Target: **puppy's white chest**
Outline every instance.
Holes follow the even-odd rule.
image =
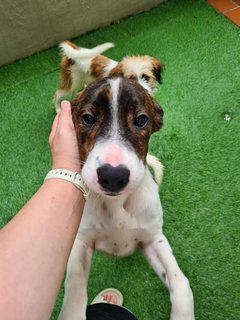
[[[133,229],[131,233],[130,231],[126,229],[114,228],[109,232],[101,232],[100,236],[96,238],[95,243],[95,248],[100,251],[104,253],[104,254],[116,256],[121,256],[121,257],[129,255],[133,253],[138,243],[137,231]]]
[[[142,233],[140,231],[140,227],[136,220],[127,212],[123,210],[120,214],[120,216],[117,212],[117,216],[113,216],[107,221],[105,221],[104,225],[96,226],[95,243],[95,248],[103,253],[115,256],[125,256],[129,255],[133,253],[140,240],[140,234],[142,237]]]
[[[136,207],[136,211],[131,208],[129,210],[120,205],[112,203],[104,203],[104,205],[100,205],[97,203],[95,208],[93,200],[85,206],[83,217],[79,231],[79,237],[93,247],[98,250],[108,255],[119,256],[126,256],[132,254],[138,245],[142,243],[147,243],[153,240],[154,236],[161,230],[161,219],[159,219],[159,214],[153,217],[149,210],[142,211]]]
[[[80,232],[79,236],[85,240],[83,241],[87,241],[98,250],[108,255],[119,256],[125,256],[130,254],[134,251],[138,241],[139,226],[135,218],[134,218],[127,212],[123,209],[114,211],[109,211],[109,208],[106,207],[95,214],[93,220],[91,213],[87,208],[84,213],[84,219],[88,214],[88,218],[83,220],[80,228]]]

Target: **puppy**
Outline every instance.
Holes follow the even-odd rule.
[[[163,221],[163,214],[158,189],[162,174],[162,166],[156,158],[147,154],[150,135],[161,128],[163,119],[163,110],[158,106],[145,88],[140,85],[137,81],[120,77],[109,77],[91,83],[78,98],[72,102],[72,112],[79,146],[81,161],[81,173],[84,180],[90,190],[90,194],[86,201],[80,226],[69,258],[65,283],[65,294],[59,320],[86,320],[85,312],[87,303],[87,284],[93,251],[98,250],[108,255],[122,257],[132,254],[137,246],[141,249],[144,255],[159,277],[169,290],[171,305],[171,320],[194,320],[194,312],[193,297],[189,282],[180,269],[173,254],[170,246],[162,231]],[[148,167],[148,163],[152,166],[157,179],[153,177]]]
[[[75,94],[83,89],[88,84],[94,80],[99,80],[105,77],[121,76],[130,79],[136,80],[152,94],[157,86],[157,82],[161,83],[161,77],[162,65],[158,59],[148,56],[127,56],[122,61],[118,62],[99,54],[114,46],[114,43],[106,43],[98,46],[92,49],[81,48],[68,41],[64,41],[60,46],[63,56],[61,63],[61,79],[60,88],[56,91],[54,99],[56,112],[60,112],[60,104],[64,97],[68,95]]]

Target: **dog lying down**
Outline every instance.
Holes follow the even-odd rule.
[[[54,100],[56,112],[60,112],[60,105],[65,96],[75,94],[83,89],[94,80],[99,80],[109,76],[122,76],[126,78],[136,80],[141,84],[152,94],[157,86],[157,82],[161,83],[161,75],[162,65],[158,59],[148,56],[127,56],[122,61],[118,62],[101,55],[105,51],[115,46],[113,43],[105,43],[91,49],[81,48],[68,41],[64,41],[60,45],[63,57],[61,63],[61,77],[60,88],[55,92]]]
[[[149,138],[152,133],[157,131],[162,127],[163,113],[161,107],[156,104],[146,89],[135,80],[118,77],[110,77],[92,82],[72,103],[72,109],[73,119],[76,130],[82,166],[81,171],[84,180],[91,192],[86,201],[82,219],[68,262],[65,284],[65,295],[59,319],[70,320],[86,320],[85,314],[87,303],[87,284],[93,251],[98,250],[108,255],[122,257],[132,254],[137,246],[141,249],[144,255],[159,277],[169,290],[171,305],[171,320],[194,320],[193,295],[187,279],[179,267],[168,242],[162,231],[163,221],[163,212],[159,196],[158,189],[162,174],[162,166],[156,158],[147,154]],[[152,167],[157,178],[152,177],[148,166]]]

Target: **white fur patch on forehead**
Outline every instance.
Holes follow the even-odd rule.
[[[112,94],[112,102],[111,106],[112,110],[112,121],[113,119],[112,133],[111,135],[112,139],[117,139],[118,137],[118,127],[119,127],[117,118],[117,111],[118,101],[119,89],[121,81],[121,78],[117,78],[115,79],[109,79],[108,81],[110,85]]]
[[[110,85],[112,93],[112,106],[113,110],[116,110],[118,98],[120,82],[121,82],[121,78],[118,78],[114,79],[109,79],[108,81]]]

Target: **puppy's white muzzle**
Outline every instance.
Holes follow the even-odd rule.
[[[141,160],[137,157],[136,153],[121,142],[117,141],[111,142],[101,142],[97,143],[89,154],[82,170],[82,175],[85,182],[91,191],[104,195],[108,195],[115,196],[129,191],[136,187],[136,186],[143,178],[145,170],[145,166]]]

